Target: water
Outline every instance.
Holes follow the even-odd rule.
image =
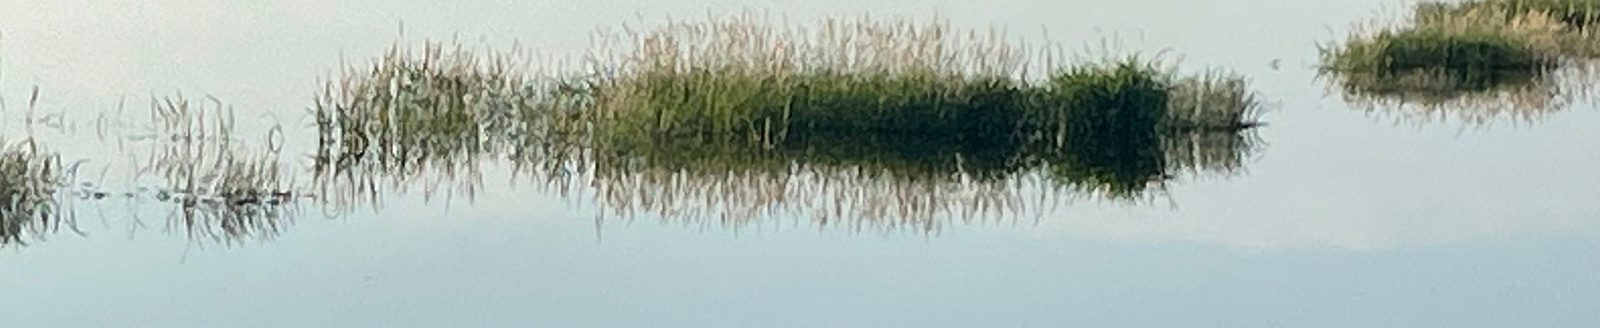
[[[1144,0],[1117,2],[898,3],[893,1],[847,1],[792,4],[757,2],[585,3],[489,2],[462,4],[285,1],[250,5],[181,1],[114,4],[92,2],[0,3],[0,93],[6,100],[0,135],[11,141],[30,134],[114,189],[159,181],[135,168],[162,153],[158,143],[140,138],[149,97],[217,98],[234,108],[240,144],[256,155],[272,126],[285,127],[281,162],[307,168],[317,138],[306,108],[341,63],[362,63],[383,53],[404,27],[404,40],[459,38],[491,48],[519,44],[557,57],[583,53],[591,29],[740,12],[747,7],[802,23],[816,17],[861,15],[927,17],[938,13],[960,27],[1002,26],[1021,36],[1048,29],[1051,39],[1077,46],[1114,38],[1124,49],[1182,56],[1186,69],[1227,68],[1249,76],[1270,108],[1258,136],[1266,145],[1248,158],[1240,174],[1190,177],[1170,183],[1156,199],[1138,204],[1079,198],[1035,219],[951,223],[933,232],[819,227],[806,217],[773,217],[738,226],[642,218],[596,221],[602,207],[585,198],[566,198],[531,181],[506,182],[513,168],[487,163],[469,194],[454,180],[431,190],[422,182],[330,219],[309,203],[271,232],[230,239],[190,232],[159,202],[118,200],[77,202],[79,234],[64,229],[30,245],[0,249],[0,294],[0,311],[16,326],[641,326],[1569,326],[1600,324],[1600,276],[1600,176],[1592,173],[1600,159],[1600,111],[1589,101],[1537,116],[1531,121],[1495,120],[1486,125],[1409,118],[1352,104],[1316,76],[1316,44],[1341,38],[1349,23],[1391,15],[1404,5],[1383,1],[1241,1],[1213,3]],[[30,87],[40,87],[39,117],[77,123],[22,125]],[[100,138],[93,122],[131,122]],[[122,120],[100,120],[126,98]]]

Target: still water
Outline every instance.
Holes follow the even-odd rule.
[[[142,125],[151,99],[183,97],[212,107],[208,95],[233,108],[237,136],[256,148],[280,147],[280,160],[306,170],[318,145],[310,108],[325,79],[337,77],[341,66],[377,58],[392,44],[454,39],[485,48],[522,47],[554,59],[582,56],[595,29],[759,11],[795,23],[823,17],[942,17],[958,28],[1004,28],[1013,34],[1099,49],[1103,41],[1121,49],[1180,58],[1185,69],[1225,68],[1248,76],[1267,107],[1258,147],[1236,172],[1181,176],[1149,200],[1134,202],[1068,198],[1044,214],[1009,220],[951,221],[935,229],[854,229],[780,215],[735,225],[642,216],[601,220],[607,206],[516,175],[510,164],[487,162],[473,165],[474,173],[382,191],[381,201],[332,210],[308,203],[284,218],[241,234],[185,227],[172,206],[142,198],[74,202],[75,224],[24,245],[0,249],[0,311],[12,326],[975,326],[1588,326],[1600,320],[1600,173],[1600,109],[1584,99],[1534,115],[1472,123],[1448,114],[1422,117],[1349,99],[1317,74],[1317,44],[1341,39],[1351,23],[1401,15],[1406,4],[1392,1],[1136,1],[986,2],[815,1],[802,4],[730,1],[643,3],[623,1],[553,2],[280,1],[243,4],[175,0],[117,4],[88,1],[31,2],[0,0],[0,136],[8,141],[31,137],[80,167],[79,177],[109,189],[133,190],[152,177],[140,170],[171,156]],[[34,112],[27,111],[34,86],[40,90]]]

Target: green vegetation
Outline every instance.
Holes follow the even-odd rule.
[[[1357,29],[1344,44],[1323,48],[1323,72],[1332,76],[1349,101],[1364,105],[1368,108],[1405,108],[1405,116],[1431,119],[1452,115],[1468,123],[1486,123],[1498,117],[1511,117],[1526,120],[1560,109],[1570,95],[1562,92],[1555,72],[1574,66],[1586,66],[1586,60],[1600,55],[1600,40],[1590,31],[1594,10],[1600,7],[1600,1],[1578,0],[1482,0],[1457,3],[1420,3],[1409,20],[1399,25]]]
[[[340,203],[377,203],[376,186],[386,183],[402,190],[412,181],[426,178],[430,172],[447,176],[434,181],[457,179],[470,180],[477,178],[480,158],[500,154],[537,159],[550,139],[542,117],[559,112],[555,106],[569,101],[556,97],[570,97],[569,93],[549,91],[538,78],[521,71],[526,63],[511,55],[480,56],[467,49],[430,43],[414,53],[397,45],[367,67],[348,67],[338,80],[327,82],[325,92],[316,99],[314,111],[321,136],[313,170],[321,183],[320,194],[325,197],[352,197],[348,199],[325,199]]]
[[[722,222],[742,221],[784,210],[847,216],[870,222],[926,225],[937,214],[1004,212],[1019,203],[1018,184],[1026,180],[1041,189],[1122,200],[1140,199],[1182,171],[1229,172],[1253,149],[1246,131],[1256,126],[1257,105],[1243,78],[1219,73],[1183,77],[1156,61],[1133,57],[1055,66],[1040,79],[1028,79],[1028,52],[996,36],[952,30],[943,24],[825,20],[817,30],[766,25],[743,17],[707,23],[671,25],[651,32],[622,36],[623,49],[597,48],[585,74],[569,77],[529,75],[517,69],[515,56],[495,54],[484,60],[468,51],[429,44],[418,54],[395,48],[368,69],[348,69],[316,105],[322,137],[317,168],[325,196],[377,203],[376,179],[388,176],[397,184],[423,177],[431,185],[459,179],[464,191],[473,191],[475,161],[500,156],[566,192],[589,186],[614,213],[646,212],[678,218],[722,216]]]
[[[439,44],[429,44],[417,55],[396,47],[365,71],[350,67],[341,80],[329,82],[325,93],[318,98],[314,108],[323,145],[320,162],[336,162],[342,165],[365,161],[406,171],[415,171],[443,160],[463,157],[454,155],[486,152],[492,144],[488,131],[504,128],[505,117],[521,112],[535,100],[536,90],[522,86],[523,77],[511,72],[512,65],[501,58],[485,62],[458,48],[447,52]]]
[[[56,195],[62,170],[59,159],[55,156],[42,152],[34,142],[27,141],[12,145],[0,141],[0,246],[27,242],[28,235],[41,236],[47,231],[57,228],[62,222],[56,199]]]
[[[1324,70],[1339,73],[1368,74],[1404,74],[1420,70],[1476,71],[1503,70],[1528,72],[1545,70],[1554,67],[1562,54],[1558,39],[1562,28],[1559,23],[1534,14],[1508,20],[1503,18],[1504,13],[1485,9],[1464,12],[1458,15],[1445,16],[1419,11],[1412,25],[1378,28],[1370,34],[1360,29],[1342,46],[1323,49]]]
[[[1069,134],[1098,133],[1133,126],[1240,128],[1250,124],[1249,93],[1237,78],[1217,75],[1183,80],[1152,63],[1135,58],[1060,67],[1044,81],[1025,81],[1026,51],[996,38],[964,39],[943,24],[881,23],[868,21],[824,22],[821,32],[810,34],[764,25],[744,18],[703,24],[680,24],[631,38],[638,48],[621,50],[616,58],[593,60],[596,79],[582,84],[595,101],[582,112],[600,142],[633,142],[675,138],[706,140],[738,140],[774,144],[794,135],[854,137],[953,134],[971,142],[1008,143],[1018,138],[1060,139]],[[1178,115],[1167,116],[1169,99],[1181,92],[1187,99]]]
[[[1417,8],[1423,17],[1457,16],[1469,11],[1486,10],[1503,13],[1502,17],[1509,19],[1515,16],[1534,14],[1548,16],[1574,28],[1580,29],[1589,27],[1600,19],[1600,0],[1470,0],[1458,3],[1423,3]]]

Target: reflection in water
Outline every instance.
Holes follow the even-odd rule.
[[[125,182],[106,183],[104,173],[96,181],[79,174],[90,159],[77,160],[63,169],[58,155],[41,152],[32,140],[8,148],[0,162],[1,199],[6,200],[0,212],[5,228],[4,243],[21,243],[42,238],[64,226],[76,229],[77,213],[89,207],[103,208],[124,205],[133,228],[143,227],[137,205],[148,203],[166,204],[172,209],[166,223],[168,230],[182,231],[192,238],[225,243],[271,239],[299,212],[296,200],[305,196],[296,191],[291,172],[283,172],[275,140],[280,137],[280,129],[272,128],[265,151],[251,151],[235,134],[232,113],[213,98],[211,107],[180,97],[152,100],[149,126],[144,134],[127,136],[137,146],[148,145],[148,153],[129,154],[133,166]],[[102,116],[96,123],[103,124],[106,117]]]
[[[912,228],[928,231],[937,229],[942,219],[976,220],[1013,218],[1030,214],[1042,214],[1066,199],[1083,198],[1134,201],[1147,197],[1183,172],[1232,174],[1255,147],[1248,133],[1209,131],[1163,133],[1156,141],[1128,149],[1083,151],[1078,148],[1032,149],[1015,145],[971,145],[932,135],[892,140],[807,138],[795,138],[775,147],[733,143],[664,142],[647,148],[598,151],[572,165],[593,170],[587,179],[569,179],[567,183],[595,186],[593,198],[621,217],[644,213],[685,222],[734,226],[768,217],[809,217],[821,225],[842,224],[857,228]]]
[[[1421,70],[1384,74],[1362,73],[1332,73],[1332,81],[1341,89],[1344,100],[1370,112],[1380,112],[1404,121],[1433,122],[1456,120],[1468,125],[1487,125],[1501,120],[1529,123],[1582,102],[1591,100],[1596,71],[1592,65],[1578,65],[1571,67],[1546,71],[1460,70]]]
[[[272,138],[280,129],[274,128],[267,138],[265,151],[255,156],[233,135],[234,121],[231,109],[225,109],[219,101],[209,110],[204,106],[179,97],[152,103],[163,137],[156,140],[147,165],[139,171],[153,172],[162,179],[164,188],[157,191],[155,196],[158,201],[170,201],[180,206],[175,216],[191,237],[206,238],[221,242],[254,239],[269,239],[276,236],[297,211],[294,200],[300,196],[290,174],[283,172],[276,145]]]
[[[1257,147],[1253,134],[1257,104],[1241,78],[1225,75],[1181,77],[1157,65],[1135,59],[1067,68],[1042,82],[999,75],[972,80],[931,70],[909,75],[812,74],[813,80],[785,85],[793,109],[807,114],[783,118],[782,133],[746,138],[716,132],[756,130],[730,125],[715,131],[693,131],[694,119],[668,130],[608,130],[620,121],[606,121],[625,104],[668,100],[640,85],[616,86],[641,81],[639,76],[586,75],[568,79],[529,73],[516,51],[484,56],[462,48],[429,43],[416,52],[397,46],[366,68],[347,68],[341,79],[328,82],[313,106],[318,138],[307,185],[279,159],[284,131],[274,126],[260,150],[237,138],[231,110],[215,99],[195,102],[181,96],[152,101],[151,136],[136,141],[150,146],[129,179],[136,184],[153,177],[155,187],[113,191],[71,179],[29,188],[59,188],[93,204],[115,199],[169,203],[176,207],[167,227],[184,230],[191,238],[225,242],[272,239],[301,212],[300,203],[310,199],[327,214],[337,215],[362,207],[382,208],[384,195],[421,186],[424,196],[461,193],[470,199],[482,188],[485,167],[504,163],[564,197],[592,199],[607,217],[630,218],[644,214],[682,223],[737,227],[768,218],[807,218],[822,226],[935,231],[949,221],[1005,220],[1046,213],[1057,205],[1079,199],[1142,203],[1159,196],[1169,183],[1188,175],[1233,175]],[[27,198],[7,208],[9,229],[17,222],[57,222],[41,198]],[[687,87],[664,91],[674,97],[725,101],[725,89]],[[14,165],[42,172],[60,171],[54,160]],[[654,103],[690,113],[704,109],[690,105]],[[858,83],[882,83],[895,89],[862,89]],[[29,189],[42,195],[56,195],[62,190]],[[696,78],[722,79],[722,72]]]
[[[1338,83],[1346,100],[1360,109],[1376,112],[1410,122],[1426,123],[1453,120],[1471,125],[1486,125],[1503,120],[1511,122],[1533,123],[1541,118],[1585,101],[1591,101],[1597,71],[1591,66],[1573,66],[1562,69],[1521,72],[1514,70],[1412,70],[1395,74],[1333,74],[1333,83]]]

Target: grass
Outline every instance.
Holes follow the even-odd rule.
[[[62,168],[58,157],[42,151],[36,143],[30,140],[14,144],[0,142],[0,246],[11,244],[26,244],[30,235],[41,238],[45,232],[59,227],[63,220],[55,195],[61,180]]]
[[[850,21],[823,21],[818,31],[764,24],[749,16],[720,21],[675,24],[657,31],[624,37],[634,48],[609,52],[623,55],[594,59],[593,79],[584,83],[595,102],[584,113],[600,140],[626,142],[667,138],[738,140],[775,144],[792,135],[836,134],[841,136],[955,134],[966,140],[990,142],[1011,138],[1059,137],[1073,127],[1151,124],[1176,126],[1214,124],[1218,128],[1238,128],[1249,125],[1251,105],[1193,102],[1249,98],[1241,79],[1221,75],[1182,79],[1150,62],[1134,58],[1055,68],[1044,82],[1027,80],[1028,51],[999,37],[978,37],[982,33],[955,31],[941,23]],[[1167,122],[1167,97],[1180,92],[1187,93],[1190,116],[1170,116],[1181,121]],[[1106,100],[1096,92],[1125,92]],[[1144,94],[1115,88],[1146,88]],[[1147,121],[1115,122],[1122,119]]]
[[[379,202],[376,188],[381,184],[402,188],[430,173],[442,173],[449,179],[463,179],[462,189],[472,193],[471,181],[477,178],[478,158],[505,152],[521,152],[531,147],[512,147],[508,142],[525,142],[543,139],[544,131],[524,119],[546,114],[541,108],[549,103],[533,78],[521,71],[526,65],[513,56],[498,54],[483,57],[459,45],[447,46],[442,43],[425,43],[420,50],[409,50],[398,44],[367,66],[347,66],[339,79],[326,83],[325,93],[318,95],[314,110],[320,136],[314,170],[322,184],[320,194],[337,203]]]
[[[1330,72],[1354,74],[1404,74],[1420,70],[1486,71],[1495,70],[1532,72],[1549,69],[1557,64],[1562,54],[1560,43],[1561,24],[1542,15],[1532,14],[1505,20],[1505,13],[1489,9],[1476,9],[1455,15],[1439,15],[1419,12],[1411,25],[1356,29],[1344,44],[1334,47],[1323,47],[1323,69]]]
[[[1480,10],[1490,10],[1503,13],[1505,18],[1511,18],[1515,16],[1534,14],[1544,15],[1557,20],[1575,29],[1585,29],[1600,21],[1600,1],[1594,0],[1471,0],[1457,3],[1424,3],[1417,8],[1423,17],[1456,16],[1469,11]]]
[[[1015,208],[1020,180],[1035,180],[1040,188],[1118,199],[1134,199],[1160,187],[1178,171],[1234,170],[1251,148],[1245,131],[1257,126],[1258,105],[1243,78],[1224,73],[1183,76],[1174,67],[1140,57],[1104,58],[1057,66],[1033,61],[1030,52],[997,34],[955,30],[944,24],[901,21],[825,20],[813,28],[767,24],[749,16],[701,23],[679,23],[646,32],[612,35],[613,45],[595,49],[585,72],[571,76],[529,75],[504,54],[481,55],[430,43],[417,52],[394,48],[368,68],[347,70],[319,100],[315,108],[322,137],[317,176],[342,182],[323,193],[376,201],[380,175],[402,182],[433,172],[448,177],[463,175],[469,188],[475,173],[457,171],[456,166],[494,157],[508,158],[519,167],[540,171],[550,183],[596,188],[596,196],[614,212],[648,211],[666,217],[721,216],[724,222],[743,222],[783,208],[870,219],[858,222],[928,223],[933,213],[974,212]],[[1033,75],[1027,67],[1049,67],[1045,74]]]
[[[542,89],[537,79],[524,72],[525,64],[513,55],[480,56],[458,44],[451,46],[431,42],[414,51],[395,45],[382,57],[364,67],[347,67],[339,79],[328,82],[324,93],[318,97],[313,109],[320,131],[319,149],[313,171],[324,182],[322,195],[332,197],[363,197],[375,203],[380,177],[387,177],[392,186],[404,188],[409,181],[425,178],[428,173],[443,173],[449,179],[475,180],[479,158],[506,152],[536,152],[537,147],[523,147],[518,143],[544,140],[545,129],[539,126],[540,117],[553,111],[546,109],[559,100],[547,97],[555,93]],[[346,199],[340,202],[354,202],[360,199]],[[538,157],[532,153],[523,156]]]
[[[1567,96],[1552,76],[1564,67],[1585,66],[1584,60],[1600,54],[1600,39],[1594,39],[1588,24],[1596,1],[1528,0],[1484,0],[1459,3],[1423,3],[1418,5],[1410,20],[1398,25],[1358,27],[1344,43],[1322,48],[1323,74],[1330,75],[1347,100],[1371,110],[1393,108],[1407,118],[1430,120],[1453,117],[1467,123],[1482,124],[1506,117],[1527,121],[1561,108]]]

